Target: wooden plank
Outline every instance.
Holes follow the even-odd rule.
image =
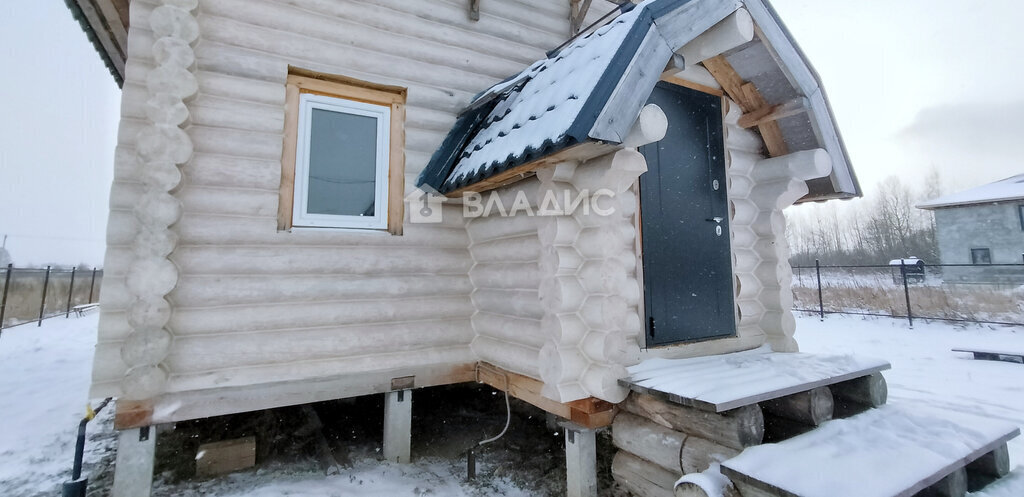
[[[958,352],[971,353],[974,359],[983,360],[989,360],[1009,362],[1024,364],[1024,353],[1000,351],[988,349],[952,349],[953,352]]]
[[[405,124],[406,116],[404,102],[391,102],[391,110],[388,185],[389,189],[388,196],[388,204],[387,221],[388,231],[393,235],[402,235],[404,218],[405,166]]]
[[[961,458],[940,468],[927,477],[907,486],[902,490],[892,495],[878,496],[864,495],[864,497],[911,497],[939,482],[951,474],[960,470],[972,462],[997,449],[1011,439],[1021,434],[1019,428],[1014,428]],[[727,462],[722,464],[721,473],[738,484],[749,486],[773,496],[794,497],[820,497],[812,495],[801,496],[789,490],[761,480],[751,475],[746,474],[735,469]],[[840,488],[853,488],[843,486],[843,482],[833,482]],[[781,444],[779,450],[783,450],[787,447]],[[841,464],[841,461],[833,461],[834,464]],[[803,436],[814,436],[812,432]]]
[[[809,104],[806,98],[800,97],[781,104],[770,106],[765,106],[758,110],[745,114],[738,119],[738,125],[743,128],[750,128],[770,121],[774,121],[795,115],[807,112]]]
[[[170,392],[148,402],[137,402],[119,401],[114,428],[123,429],[201,418],[360,396],[390,391],[391,379],[415,374],[417,388],[470,382],[474,381],[475,362],[457,364],[426,364],[415,366],[332,376],[334,377],[284,381],[273,383],[262,382],[254,385]]]
[[[702,63],[705,67],[719,83],[727,94],[747,113],[754,111],[756,107],[751,107],[749,102],[747,102],[741,88],[745,82],[741,78],[727,61],[724,56],[720,55],[707,59]]]
[[[617,412],[614,405],[594,398],[582,399],[568,403],[557,402],[542,395],[543,382],[539,380],[509,371],[489,363],[481,362],[477,368],[477,381],[486,384],[500,391],[507,391],[512,396],[550,413],[573,422],[587,428],[597,428],[611,425],[613,418]]]
[[[647,33],[615,88],[609,96],[588,135],[594,139],[619,143],[625,138],[632,128],[639,112],[649,97],[649,93],[636,90],[642,88],[653,88],[660,76],[666,60],[672,59],[673,50],[659,34],[658,30],[652,27]]]
[[[724,96],[725,94],[722,90],[691,81],[680,78],[670,75],[663,75],[660,80],[666,82],[694,90],[717,96]]]
[[[464,193],[477,192],[483,192],[511,184],[534,174],[537,169],[565,161],[585,161],[611,152],[617,149],[616,145],[594,142],[586,142],[569,147],[557,153],[532,162],[520,165],[468,186],[452,191],[445,195],[450,198],[460,198]]]
[[[761,111],[767,104],[753,83],[745,82],[722,55],[704,61],[703,64],[721,85],[725,91],[742,109],[747,114]],[[757,126],[771,158],[788,154],[788,148],[783,137],[781,130],[776,121],[769,121]]]
[[[828,386],[869,375],[892,367],[887,364],[874,367],[860,369],[832,377],[807,382],[763,392],[755,395],[749,395],[726,402],[714,403],[698,399],[685,397],[669,392],[637,385],[628,378],[619,380],[620,384],[636,392],[651,395],[682,406],[693,407],[710,412],[721,412],[765,401],[772,400],[821,387]]]
[[[199,445],[196,457],[196,474],[201,477],[209,477],[221,475],[254,466],[256,457],[256,441],[254,435],[243,438]]]
[[[149,426],[153,424],[152,419],[154,410],[152,401],[134,401],[117,399],[116,404],[114,425],[115,429],[122,430],[130,428]]]
[[[278,222],[278,230],[283,232],[292,228],[294,197],[298,126],[300,89],[296,84],[289,82],[286,87],[286,98],[284,132],[284,141],[281,160],[281,181],[279,193]]]

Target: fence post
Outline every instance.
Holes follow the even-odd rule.
[[[43,319],[44,315],[46,298],[46,293],[51,270],[51,266],[48,266],[45,275],[40,308],[39,318],[37,326],[41,327],[41,323]]]
[[[94,287],[96,276],[97,270],[94,266],[94,268],[92,271],[92,277],[91,281],[90,288],[89,298],[87,303],[93,303]]]
[[[817,258],[815,261],[815,266],[817,278],[817,286],[819,302],[819,312],[820,320],[823,321],[824,319],[823,299],[822,294],[822,288],[820,270],[820,262]]]
[[[903,283],[907,311],[907,315],[910,329],[913,329],[913,320],[907,275],[905,260],[901,258],[901,272]]]
[[[0,299],[0,330],[2,330],[5,316],[8,294],[12,272],[13,272],[13,263],[7,265],[4,288],[2,295],[2,299]]]
[[[73,287],[75,279],[76,271],[77,268],[73,267],[70,280],[68,298],[66,310],[66,320],[69,316],[73,297]]]

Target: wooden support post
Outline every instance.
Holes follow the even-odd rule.
[[[876,372],[870,375],[839,383],[830,386],[835,402],[835,417],[841,418],[848,417],[874,407],[879,407],[885,404],[887,399],[887,385],[881,373]]]
[[[768,401],[762,402],[761,406],[765,413],[799,422],[807,425],[816,426],[833,418],[834,400],[829,387],[819,387],[811,390]]]
[[[966,495],[968,488],[968,481],[966,469],[961,467],[934,484],[915,495],[915,497],[962,497]]]
[[[612,427],[613,443],[617,448],[657,465],[672,473],[685,474],[706,471],[712,463],[720,462],[738,455],[739,451],[715,443],[696,436],[689,436],[681,432],[663,426],[643,417],[628,413],[619,413]]]
[[[597,497],[596,444],[596,431],[568,422],[562,425],[565,432],[567,490],[567,497]]]
[[[667,497],[673,494],[673,486],[682,474],[668,471],[628,452],[619,450],[614,456],[611,469],[612,474],[616,482],[636,497]]]
[[[712,441],[720,445],[739,450],[762,443],[764,434],[764,419],[760,406],[753,404],[721,413],[714,413],[665,402],[650,395],[633,392],[621,406],[626,411],[654,421],[669,428]]]
[[[412,390],[399,390],[385,393],[385,413],[383,441],[383,456],[387,460],[404,464],[410,462],[411,444]]]
[[[151,494],[155,450],[156,434],[154,427],[144,426],[120,431],[118,440],[113,487],[111,493],[112,497],[147,497]]]
[[[966,466],[968,481],[968,490],[974,492],[1007,475],[1010,471],[1010,466],[1008,448],[1006,444],[1004,443],[992,451],[984,455]]]

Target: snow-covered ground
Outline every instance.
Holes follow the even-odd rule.
[[[949,349],[966,346],[1024,351],[1024,328],[917,322],[912,331],[904,320],[831,316],[821,323],[816,316],[798,316],[798,340],[804,352],[865,355],[889,359],[894,368],[884,373],[889,383],[890,402],[906,406],[920,404],[967,412],[1024,425],[1024,365],[976,360]],[[82,318],[46,320],[42,328],[27,325],[3,331],[0,341],[0,399],[4,404],[0,433],[0,494],[7,496],[48,496],[58,494],[60,484],[69,477],[77,424],[84,412],[97,319],[95,315]],[[159,474],[155,495],[269,496],[274,495],[313,496],[349,495],[372,496],[421,495],[475,496],[480,495],[536,495],[523,482],[561,477],[558,471],[529,470],[484,457],[480,473],[488,476],[471,484],[463,482],[463,462],[454,458],[421,458],[414,465],[402,466],[378,462],[372,450],[355,457],[342,475],[324,477],[312,461],[270,465],[204,482],[169,483]],[[114,439],[109,410],[90,425],[85,469],[90,476],[90,489],[100,495],[110,483]],[[1024,496],[1024,467],[1012,476],[986,490],[986,497]],[[1024,440],[1018,439],[1010,443],[1012,465],[1024,464]]]
[[[98,313],[84,317],[66,319],[62,316],[45,320],[41,328],[32,323],[4,330],[0,339],[0,415],[0,494],[11,496],[59,495],[61,483],[70,479],[78,425],[86,410]],[[111,411],[102,411],[97,419],[89,423],[89,441],[86,446],[86,471],[94,469],[108,451],[112,453],[114,444]]]
[[[919,404],[1009,421],[1024,427],[1024,365],[1006,362],[974,360],[970,354],[952,352],[952,348],[977,347],[997,350],[1024,351],[1024,327],[973,325],[960,326],[937,322],[917,322],[911,331],[906,321],[882,318],[830,315],[822,322],[815,316],[797,316],[798,333],[796,337],[802,351],[837,354],[848,353],[884,358],[890,361],[893,369],[883,372],[889,388],[889,403],[904,405]],[[1018,437],[1009,443],[1012,466],[1024,464],[1024,437]]]

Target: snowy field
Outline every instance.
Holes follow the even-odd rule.
[[[821,323],[816,316],[798,316],[798,340],[803,351],[874,356],[889,359],[894,369],[884,372],[889,384],[890,402],[905,405],[919,404],[967,412],[1024,425],[1024,365],[974,360],[965,354],[950,352],[951,348],[970,346],[1024,351],[1024,328],[932,323],[917,323],[912,331],[903,320],[831,316]],[[27,325],[3,331],[0,341],[0,397],[5,407],[0,439],[0,494],[7,496],[58,496],[61,482],[69,478],[77,424],[84,412],[97,319],[96,314],[83,318],[45,320],[43,328]],[[154,495],[277,496],[394,496],[417,495],[448,496],[515,496],[538,495],[525,483],[533,480],[562,478],[562,473],[484,458],[479,471],[482,477],[472,484],[463,482],[463,461],[456,457],[426,457],[407,467],[377,461],[373,449],[358,452],[342,474],[325,478],[312,461],[273,464],[212,480],[169,483],[164,475],[158,475]],[[90,495],[106,495],[110,484],[115,441],[109,411],[89,425],[90,438],[86,453],[86,473],[91,476]],[[986,497],[1024,496],[1024,467],[1016,474],[984,492]],[[1010,443],[1012,466],[1024,464],[1024,441],[1019,438]]]

